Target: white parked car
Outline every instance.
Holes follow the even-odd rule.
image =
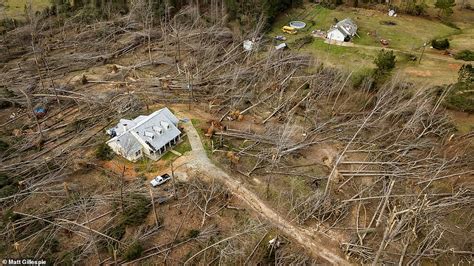
[[[163,174],[165,175],[158,176],[153,179],[150,183],[152,187],[156,187],[163,184],[172,178],[171,177],[169,174]]]

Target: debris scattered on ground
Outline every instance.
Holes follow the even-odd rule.
[[[34,113],[37,118],[42,118],[46,115],[46,111],[47,112],[45,107],[41,106],[40,107],[36,107],[34,110]]]
[[[254,41],[249,40],[245,40],[243,43],[243,46],[244,50],[248,51],[252,51],[254,49],[254,45],[255,45]]]
[[[274,39],[278,41],[286,41],[286,37],[279,35],[274,38]]]
[[[269,248],[273,249],[277,249],[283,244],[279,239],[277,235],[276,237],[275,237],[268,242],[269,244]]]
[[[241,157],[238,157],[235,153],[235,152],[230,151],[226,153],[226,156],[231,162],[235,164],[239,162],[240,158]]]
[[[224,125],[218,121],[214,120],[211,120],[210,122],[209,120],[210,126],[206,131],[206,132],[205,136],[210,137],[212,137],[216,131],[224,131],[226,129]]]
[[[319,30],[313,30],[311,33],[313,37],[320,38],[325,38],[326,34],[326,31],[321,30],[317,29]]]
[[[446,49],[443,54],[449,56],[451,56],[452,58],[453,54],[452,51],[447,49]]]
[[[286,43],[282,43],[276,46],[275,47],[276,50],[280,50],[284,49],[288,47]]]
[[[231,121],[237,120],[240,121],[243,119],[243,115],[239,112],[241,111],[236,110],[234,111],[229,112],[228,116],[227,117],[228,120]]]

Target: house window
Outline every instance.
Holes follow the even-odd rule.
[[[139,150],[134,154],[137,156],[139,156],[141,154],[141,150]]]

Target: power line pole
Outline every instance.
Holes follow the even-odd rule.
[[[427,45],[426,41],[423,45],[423,46],[419,60],[418,64],[419,63],[420,65],[421,61],[421,60],[423,56],[425,49]]]

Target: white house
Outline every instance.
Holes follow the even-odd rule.
[[[327,34],[327,39],[330,41],[334,41],[345,42],[350,41],[357,33],[358,26],[351,20],[352,19],[347,18],[341,21],[340,21],[329,30]]]
[[[105,131],[113,138],[106,142],[110,148],[116,153],[124,157],[130,161],[135,161],[145,156],[153,160],[158,160],[166,151],[179,141],[181,133],[177,126],[179,121],[171,112],[168,108],[163,108],[147,116],[142,115],[132,120],[120,119],[119,123],[114,127]]]

